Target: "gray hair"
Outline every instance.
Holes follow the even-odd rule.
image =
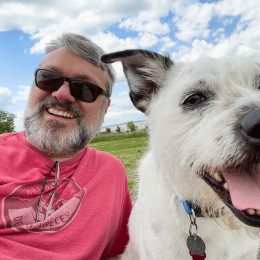
[[[71,50],[75,54],[90,62],[90,63],[101,68],[108,73],[107,88],[108,97],[110,97],[112,93],[112,88],[115,81],[115,73],[114,69],[111,64],[106,64],[101,62],[101,56],[106,53],[101,48],[87,38],[81,35],[71,33],[67,33],[61,35],[61,36],[47,44],[45,50],[46,55],[64,46]],[[39,63],[42,63],[44,59]]]

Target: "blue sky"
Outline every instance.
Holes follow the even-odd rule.
[[[23,130],[23,115],[31,85],[33,81],[33,74],[44,54],[44,48],[46,43],[65,32],[79,33],[91,39],[103,48],[107,53],[126,49],[135,48],[146,49],[162,53],[168,53],[175,62],[191,61],[203,56],[219,57],[227,55],[246,55],[259,52],[260,48],[260,32],[259,28],[260,20],[260,0],[225,0],[221,1],[201,0],[126,0],[122,1],[114,0],[77,0],[73,1],[67,0],[60,1],[56,0],[35,1],[29,0],[0,0],[0,108],[16,114],[15,124],[17,131]],[[124,123],[128,121],[145,120],[145,115],[134,108],[129,98],[127,84],[120,63],[116,63],[117,81],[114,87],[111,105],[105,119],[104,126]]]

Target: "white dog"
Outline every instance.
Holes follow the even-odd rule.
[[[124,70],[130,89],[130,97],[136,107],[147,115],[150,139],[148,151],[142,160],[139,169],[139,186],[138,197],[133,209],[129,223],[130,240],[122,259],[127,260],[178,260],[201,259],[217,260],[252,260],[256,258],[260,228],[260,65],[248,58],[236,57],[227,57],[218,59],[204,58],[188,63],[174,63],[170,58],[146,50],[127,50],[102,56],[102,61],[108,63],[119,61],[123,63]],[[204,245],[200,238],[205,242],[205,256]],[[203,216],[199,217],[201,209]]]

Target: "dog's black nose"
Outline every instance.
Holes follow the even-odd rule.
[[[243,136],[251,143],[256,145],[259,146],[260,144],[260,109],[254,111],[252,111],[247,114],[243,119],[241,123],[241,128]]]

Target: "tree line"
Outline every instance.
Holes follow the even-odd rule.
[[[136,129],[136,127],[133,121],[129,121],[131,122],[127,122],[127,128],[131,131],[129,132],[134,132]],[[115,131],[118,133],[122,132],[121,131],[121,129],[118,125]],[[107,127],[106,130],[107,133],[111,133],[111,128]]]

